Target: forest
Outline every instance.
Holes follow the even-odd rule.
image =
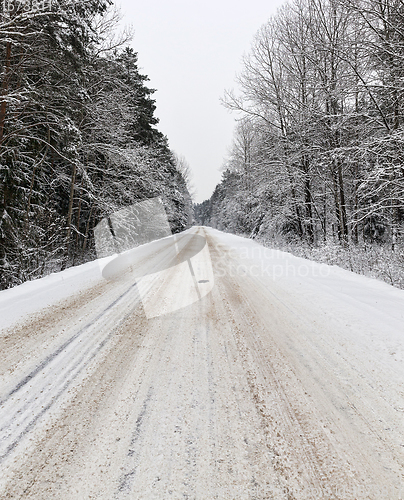
[[[182,164],[169,148],[167,139],[156,127],[154,91],[147,86],[148,78],[139,71],[137,53],[127,45],[131,39],[130,30],[118,31],[119,15],[110,0],[19,2],[11,0],[0,5],[0,290],[82,263],[95,257],[93,229],[102,218],[121,208],[137,201],[159,196],[162,200],[173,232],[181,231],[188,225],[192,205]]]
[[[243,59],[243,68],[237,79],[237,91],[227,91],[222,103],[238,115],[233,144],[223,168],[223,175],[211,198],[196,207],[196,216],[200,224],[210,225],[222,230],[246,235],[306,257],[341,265],[355,271],[377,276],[394,285],[404,286],[404,0],[291,0],[257,32],[250,51]]]

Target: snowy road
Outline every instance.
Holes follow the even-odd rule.
[[[194,228],[184,236],[168,238],[140,248],[132,268],[111,282],[99,278],[92,263],[68,281],[48,280],[46,305],[50,307],[32,312],[26,295],[13,291],[0,292],[0,309],[6,328],[0,331],[0,468],[0,498],[34,499],[282,499],[395,500],[404,498],[404,292],[373,280],[264,249],[253,242],[205,228]],[[19,310],[23,321],[14,325],[11,309]],[[74,280],[74,294],[62,294]],[[200,238],[206,238],[207,244],[201,251]],[[38,305],[45,292],[37,290]],[[93,280],[79,283],[91,274]]]

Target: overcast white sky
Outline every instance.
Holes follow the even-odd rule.
[[[255,34],[285,0],[203,0],[116,0],[124,16],[123,22],[134,26],[135,35],[131,45],[139,55],[139,67],[150,79],[149,86],[158,90],[154,95],[157,106],[156,115],[160,120],[159,129],[168,137],[170,148],[189,162],[192,171],[197,203],[209,198],[221,177],[219,170],[231,145],[236,115],[225,109],[219,102],[225,89],[236,88],[235,76],[241,69],[241,61],[243,54],[248,52]]]

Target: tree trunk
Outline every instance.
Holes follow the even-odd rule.
[[[84,175],[82,175],[81,183],[80,187],[79,200],[77,212],[77,228],[78,230],[76,235],[76,239],[74,251],[74,257],[73,255],[74,262],[76,257],[78,253],[79,236],[80,230],[80,220],[81,214],[82,196],[84,179]]]
[[[345,193],[343,179],[342,169],[342,165],[340,161],[338,161],[338,179],[339,187],[340,209],[341,223],[342,241],[348,243],[348,234],[347,215],[346,206]]]
[[[2,94],[1,92],[2,99],[0,107],[0,145],[2,144],[4,135],[5,123],[6,116],[7,110],[7,105],[6,98],[8,90],[11,68],[11,42],[7,42],[6,44],[5,67],[5,71],[3,80],[2,85]]]
[[[70,245],[71,229],[73,209],[75,183],[77,171],[77,166],[75,163],[72,167],[72,174],[70,188],[69,203],[67,219],[67,223],[66,232],[67,230],[66,239],[66,250],[65,261],[63,265],[63,269],[65,268],[70,254]]]
[[[337,232],[338,240],[341,241],[342,239],[342,234],[341,215],[341,211],[339,195],[338,182],[337,172],[335,170],[335,165],[332,165],[332,171],[331,173],[333,185],[333,191],[335,207],[335,211],[337,222]]]
[[[307,239],[310,244],[314,244],[314,236],[313,213],[312,200],[311,189],[311,185],[309,173],[309,160],[306,155],[303,155],[302,160],[302,165],[304,172],[304,194],[305,204],[306,218],[307,222],[305,226],[306,226],[306,231]]]

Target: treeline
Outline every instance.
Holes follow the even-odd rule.
[[[56,0],[32,3],[32,9],[27,8],[28,3],[11,1],[1,3],[0,32],[1,93],[0,98],[0,290],[95,257],[93,230],[100,219],[122,207],[143,199],[158,196],[162,198],[173,231],[183,230],[187,224],[191,205],[186,182],[165,137],[157,130],[153,92],[146,84],[148,79],[139,72],[136,52],[126,47],[130,35],[116,35],[117,15],[110,0],[84,0],[79,2]]]
[[[404,234],[404,0],[294,0],[287,4],[259,30],[238,78],[240,93],[227,92],[223,103],[240,114],[232,148],[221,181],[211,199],[196,207],[198,221],[227,231],[316,245],[326,241],[338,241],[344,247],[365,242],[380,242],[396,249]]]

